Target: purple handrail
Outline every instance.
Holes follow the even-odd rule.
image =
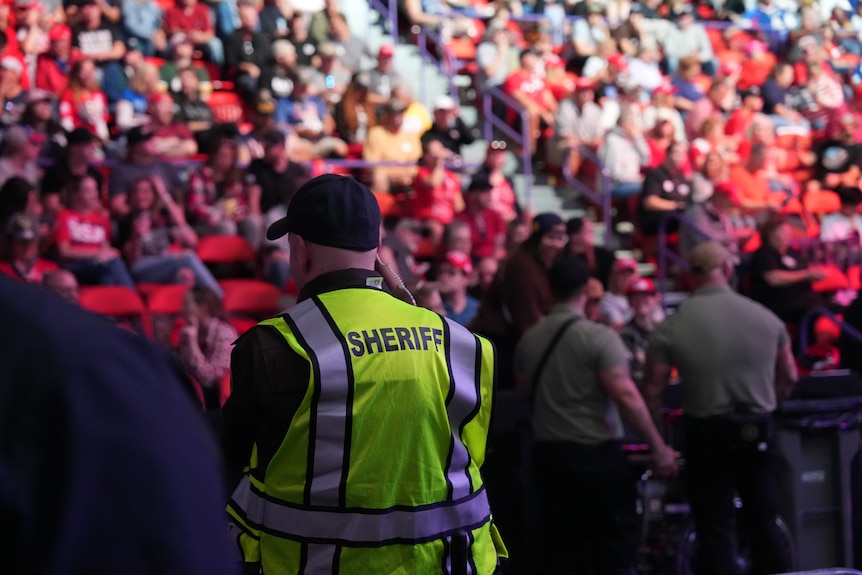
[[[800,326],[800,336],[799,334],[800,349],[804,352],[808,347],[808,343],[810,327],[815,318],[822,316],[828,317],[838,325],[842,332],[844,332],[860,343],[862,343],[862,333],[853,326],[845,322],[830,310],[820,305],[809,310],[803,317]]]
[[[592,190],[589,185],[577,179],[571,170],[570,159],[573,149],[568,149],[564,156],[562,170],[564,180],[586,199],[602,209],[604,232],[604,245],[606,249],[612,249],[612,234],[613,234],[611,185],[608,171],[601,160],[592,150],[585,146],[579,146],[578,150],[581,155],[592,162],[598,167],[601,184],[599,191]]]
[[[512,140],[521,147],[524,182],[524,200],[527,211],[532,210],[532,160],[528,135],[524,133],[524,128],[529,126],[529,116],[526,110],[514,99],[494,86],[483,93],[484,134],[486,142],[492,142],[494,135],[494,128],[498,129],[508,138]],[[493,104],[494,98],[513,110],[520,116],[522,128],[521,132],[516,130],[506,122],[505,118],[501,118],[495,114]]]
[[[705,239],[710,240],[711,236],[696,226],[682,214],[676,213],[669,213],[662,218],[659,225],[658,236],[658,273],[657,277],[659,285],[658,287],[659,291],[663,296],[666,292],[666,284],[668,260],[687,271],[689,268],[688,263],[684,258],[670,250],[668,245],[667,238],[668,234],[667,229],[669,222],[674,221],[678,222],[680,226],[688,228]]]
[[[389,21],[391,41],[393,45],[397,45],[398,37],[397,4],[397,0],[368,0],[368,5],[382,15],[385,15]]]

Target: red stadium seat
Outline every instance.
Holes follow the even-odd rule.
[[[858,291],[862,288],[862,278],[860,272],[862,272],[862,268],[859,264],[850,266],[846,271],[845,274],[848,280],[848,287],[853,290]]]
[[[224,310],[229,315],[239,315],[264,319],[277,313],[280,298],[283,294],[281,290],[272,284],[258,280],[236,279],[222,280],[220,284],[224,291]]]
[[[834,265],[830,265],[822,267],[828,275],[822,279],[812,283],[812,289],[817,292],[832,292],[849,288],[849,281],[843,272]]]
[[[256,255],[251,245],[242,236],[222,235],[201,237],[197,247],[197,254],[203,262],[210,264],[224,264],[248,262],[253,263]]]
[[[157,67],[155,68],[160,68],[164,66],[167,61],[163,58],[152,56],[145,58],[145,62],[150,65]]]
[[[120,286],[85,286],[80,289],[80,304],[82,308],[97,314],[121,320],[133,320],[139,323],[141,331],[148,337],[152,334],[147,308],[139,294],[134,290]]]
[[[840,200],[837,193],[829,190],[813,190],[807,192],[803,197],[803,203],[807,211],[812,214],[826,214],[835,212],[840,209]]]
[[[239,95],[234,92],[224,91],[213,91],[206,102],[212,110],[216,122],[222,123],[234,121],[236,117],[242,117],[243,107],[243,103]]]
[[[147,298],[147,308],[151,314],[158,314],[171,316],[175,316],[181,313],[186,292],[188,291],[188,286],[177,284],[152,284],[159,286],[152,290]]]
[[[258,322],[257,320],[248,318],[240,317],[229,317],[228,321],[236,330],[239,337],[255,326]]]

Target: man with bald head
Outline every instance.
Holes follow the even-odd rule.
[[[779,402],[788,397],[798,376],[790,342],[784,323],[767,308],[733,291],[728,285],[734,270],[733,255],[717,241],[702,242],[691,249],[688,260],[694,283],[694,293],[656,329],[650,340],[643,393],[657,423],[661,423],[661,395],[674,366],[679,372],[685,416],[684,480],[697,532],[699,549],[698,574],[723,575],[736,572],[735,494],[743,501],[739,526],[751,544],[752,572],[760,574],[789,572],[790,559],[776,521],[778,506],[778,468],[773,415]]]
[[[506,552],[498,536],[479,469],[483,463],[495,376],[493,346],[451,320],[392,297],[375,269],[380,238],[380,210],[371,190],[353,179],[331,174],[312,179],[295,192],[284,218],[273,223],[266,234],[270,241],[288,235],[292,273],[299,291],[298,304],[277,317],[262,322],[239,339],[231,359],[232,393],[224,407],[227,465],[244,473],[228,505],[231,527],[249,572],[352,574],[381,573],[428,573],[447,565],[448,573],[491,575]]]
[[[77,280],[71,272],[63,269],[58,269],[47,273],[43,276],[41,284],[44,289],[57,295],[75,305],[78,305],[80,292]]]

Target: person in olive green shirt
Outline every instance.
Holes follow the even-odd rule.
[[[696,290],[671,317],[657,327],[648,346],[644,395],[656,419],[661,417],[661,395],[674,366],[679,371],[685,415],[684,478],[697,533],[699,547],[698,574],[723,575],[737,571],[734,494],[739,494],[743,504],[740,524],[751,544],[752,573],[781,573],[791,570],[782,535],[776,524],[778,505],[778,468],[772,414],[780,401],[789,395],[797,376],[790,340],[783,322],[765,307],[734,292],[729,286],[735,263],[729,251],[717,241],[700,243],[690,251],[689,262]]]
[[[585,288],[591,272],[577,256],[567,255],[558,260],[549,270],[549,282],[557,304],[545,318],[525,332],[515,351],[515,372],[518,389],[533,396],[533,467],[536,490],[540,502],[538,540],[545,547],[537,554],[534,573],[590,572],[619,575],[633,573],[638,543],[638,522],[635,510],[636,487],[620,442],[623,432],[620,414],[650,447],[656,473],[663,476],[676,474],[676,453],[665,444],[650,418],[646,406],[629,373],[627,350],[618,334],[608,327],[584,318]]]

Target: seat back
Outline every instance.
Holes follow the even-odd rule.
[[[157,314],[175,316],[181,313],[186,292],[188,291],[188,286],[176,284],[166,284],[153,289],[149,294],[147,298],[147,308],[151,314]]]
[[[200,238],[197,248],[197,254],[204,263],[213,264],[224,264],[248,262],[253,264],[255,257],[255,251],[244,237],[230,235],[214,235]]]
[[[231,91],[215,91],[211,93],[207,102],[213,113],[216,122],[223,123],[234,121],[238,117],[242,117],[243,108],[243,104],[239,95]]]
[[[137,321],[141,332],[149,338],[152,333],[148,313],[143,301],[137,291],[121,286],[86,286],[81,288],[79,301],[82,308],[97,314],[117,319]]]
[[[220,284],[224,291],[224,309],[226,314],[243,316],[264,319],[275,315],[278,311],[279,301],[282,295],[282,291],[272,284],[258,280],[234,280],[222,280]]]

